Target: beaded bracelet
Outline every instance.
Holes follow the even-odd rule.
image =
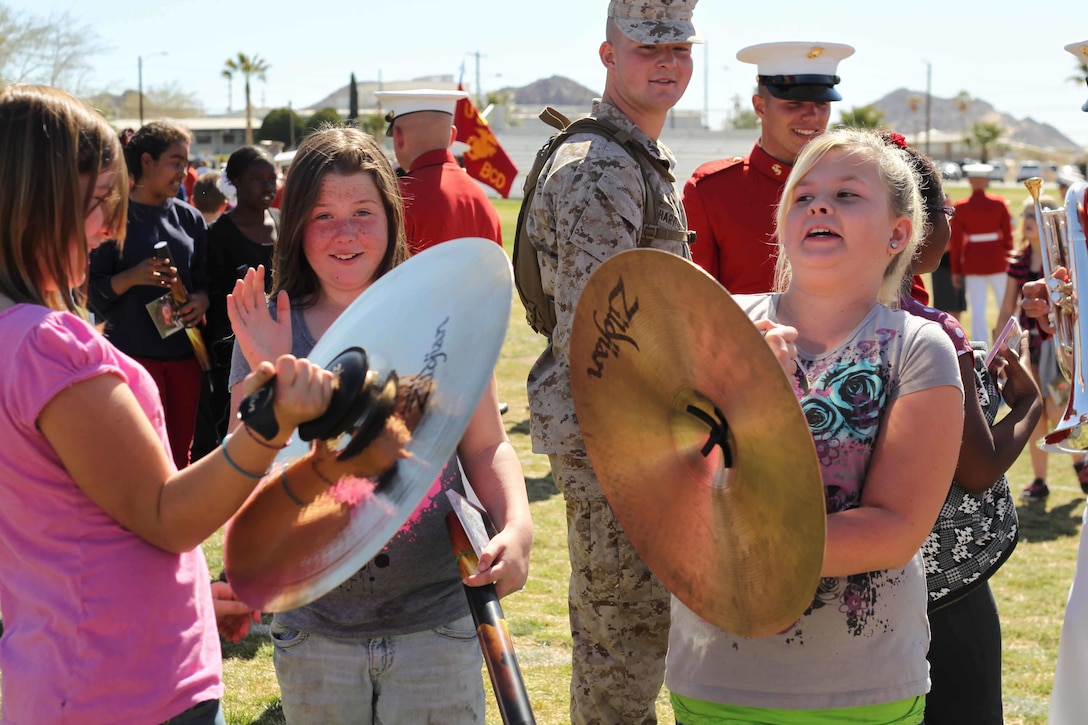
[[[256,474],[251,473],[241,468],[230,456],[227,447],[227,443],[232,436],[228,435],[223,438],[220,448],[224,458],[231,467],[240,474],[251,479],[259,479],[263,478],[267,471]]]
[[[267,441],[262,439],[256,435],[248,425],[243,424],[242,427],[252,440],[261,446],[269,449],[278,450],[285,449],[293,440],[290,438],[281,445],[276,445],[272,444]]]
[[[295,503],[299,508],[303,508],[307,505],[297,497],[290,489],[287,482],[287,468],[285,467],[281,473],[281,477],[280,478],[282,487],[285,493],[291,501]]]

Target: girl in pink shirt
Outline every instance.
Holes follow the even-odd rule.
[[[103,118],[73,96],[45,86],[9,85],[0,92],[0,276],[0,343],[10,361],[0,369],[0,597],[3,603],[5,632],[0,640],[0,721],[14,723],[163,723],[184,714],[186,723],[221,723],[221,656],[207,568],[199,545],[243,503],[298,423],[314,418],[326,408],[332,392],[332,374],[289,355],[261,365],[245,383],[251,391],[275,376],[275,412],[282,433],[267,441],[248,429],[223,443],[219,450],[179,473],[171,456],[157,387],[145,370],[115,348],[83,319],[78,290],[85,280],[89,250],[108,237],[123,240],[127,179],[116,134]],[[157,284],[177,271],[168,266],[145,264],[143,284]]]

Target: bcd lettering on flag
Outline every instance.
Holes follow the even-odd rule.
[[[482,180],[490,184],[495,188],[505,188],[507,182],[506,174],[497,169],[489,162],[485,162],[480,170],[480,176]]]
[[[456,113],[456,140],[466,143],[469,147],[463,157],[464,170],[472,177],[496,189],[504,198],[508,198],[510,190],[509,186],[517,174],[517,169],[502,148],[486,120],[481,116],[470,99],[466,97],[458,101]]]

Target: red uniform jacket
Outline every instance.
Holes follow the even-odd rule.
[[[923,279],[918,275],[913,275],[910,293],[911,297],[922,304],[928,306],[929,304],[929,295],[928,290],[925,288]]]
[[[688,219],[688,228],[696,232],[696,240],[691,249],[693,260],[734,294],[771,292],[777,255],[777,244],[774,238],[774,219],[781,191],[792,167],[769,156],[757,143],[747,157],[735,157],[709,162],[698,167],[684,187],[683,200]]]
[[[1004,272],[1007,267],[1007,258],[1013,247],[1011,218],[1007,203],[1003,198],[977,190],[969,197],[955,203],[955,215],[951,221],[951,235],[948,247],[952,273],[962,275],[986,275]]]
[[[413,168],[398,180],[404,201],[406,234],[410,251],[414,254],[440,242],[466,237],[480,237],[502,243],[500,221],[493,205],[478,184],[458,165],[454,156],[447,148],[422,153],[413,163]]]

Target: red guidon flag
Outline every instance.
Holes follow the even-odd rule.
[[[518,170],[499,144],[489,125],[472,102],[469,97],[458,100],[455,114],[456,140],[464,143],[470,146],[463,155],[463,165],[469,175],[493,188],[500,193],[503,198],[508,198]]]

